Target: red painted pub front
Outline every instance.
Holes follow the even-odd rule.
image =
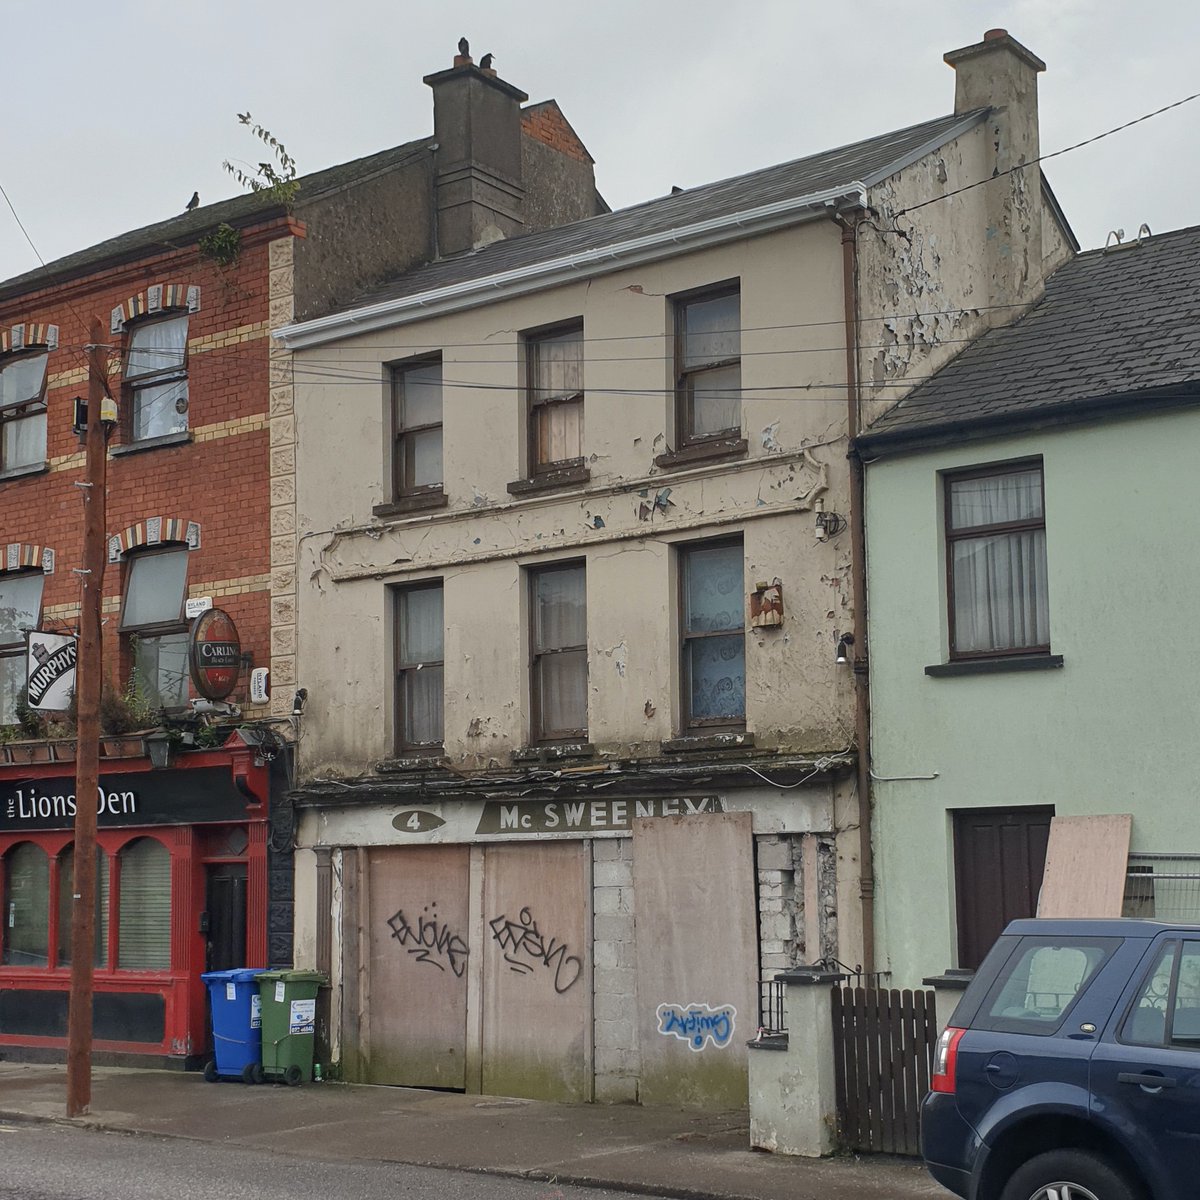
[[[205,1057],[208,1040],[203,970],[267,965],[268,838],[269,778],[261,757],[235,733],[224,748],[183,753],[169,769],[153,769],[148,758],[102,758],[99,777],[94,998],[94,1052],[96,1061],[194,1067]],[[0,937],[0,1057],[61,1059],[66,1043],[70,966],[70,920],[75,779],[73,763],[0,766],[0,894],[5,899]]]

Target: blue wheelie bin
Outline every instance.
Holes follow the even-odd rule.
[[[208,1082],[215,1082],[223,1078],[240,1078],[245,1084],[261,1083],[263,1079],[261,1048],[261,1001],[256,981],[261,970],[243,968],[205,973],[200,976],[209,989],[215,1059],[206,1064],[203,1075]]]

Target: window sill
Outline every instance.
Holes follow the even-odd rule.
[[[444,491],[440,490],[403,496],[389,502],[373,506],[373,515],[377,517],[388,517],[412,512],[444,507],[448,505],[448,498]]]
[[[668,451],[654,457],[654,464],[666,470],[681,469],[694,465],[715,461],[724,461],[745,457],[748,452],[748,441],[744,438],[726,438],[692,444],[675,451]]]
[[[399,774],[428,771],[432,769],[441,769],[446,763],[443,748],[438,747],[424,753],[414,751],[404,755],[380,761],[376,765],[377,772],[381,774]]]
[[[926,666],[925,674],[934,677],[948,677],[1059,669],[1064,665],[1063,655],[1030,654],[988,659],[960,660]]]
[[[588,759],[595,756],[595,748],[593,744],[584,742],[564,742],[524,747],[513,751],[511,756],[514,763],[522,763],[554,762],[568,759]]]
[[[6,470],[0,471],[0,482],[5,482],[31,476],[48,473],[49,468],[46,462],[13,468]]]
[[[119,457],[135,453],[191,443],[194,439],[191,431],[187,430],[110,447],[109,453],[111,457]]]
[[[754,734],[745,732],[728,732],[700,735],[687,735],[662,741],[659,746],[663,754],[679,754],[737,750],[753,748],[755,744]]]
[[[518,497],[578,486],[589,482],[591,477],[590,469],[585,465],[572,465],[565,467],[543,471],[529,478],[513,481],[507,485],[508,494]]]

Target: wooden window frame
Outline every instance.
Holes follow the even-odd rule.
[[[0,571],[0,591],[4,589],[4,585],[18,579],[37,578],[43,583],[39,592],[37,610],[32,628],[38,628],[41,624],[44,608],[45,574],[41,569],[23,568],[9,571]],[[16,660],[19,673],[24,665],[28,651],[28,639],[24,637],[16,641],[0,643],[0,661],[6,663],[10,660]]]
[[[676,547],[677,559],[677,613],[679,633],[680,696],[683,732],[690,735],[699,732],[744,731],[746,727],[746,690],[743,691],[741,721],[721,718],[695,718],[691,708],[691,658],[688,647],[694,642],[715,637],[728,637],[739,631],[731,630],[689,632],[687,626],[687,595],[691,555],[700,551],[737,547],[742,553],[742,573],[743,585],[740,591],[742,619],[740,630],[743,641],[743,670],[746,662],[744,644],[746,631],[744,537],[738,537],[679,543]]]
[[[581,451],[580,455],[565,459],[541,461],[538,454],[538,410],[569,404],[578,404],[582,415],[585,402],[586,388],[572,394],[539,400],[536,380],[539,346],[549,339],[577,331],[582,345],[585,324],[581,318],[528,332],[523,335],[525,367],[527,458],[529,478],[534,479],[556,472],[576,471],[585,466],[586,456]]]
[[[0,408],[0,427],[11,423],[41,416],[45,426],[47,418],[47,396],[49,373],[49,347],[42,345],[33,345],[3,356],[0,360],[0,373],[20,361],[40,357],[45,360],[40,387],[36,395]],[[0,475],[35,470],[40,466],[44,466],[48,456],[48,450],[44,447],[41,462],[12,465],[3,456],[3,429],[0,428]],[[44,439],[48,434],[48,427],[44,431]]]
[[[541,685],[541,663],[545,658],[565,653],[583,653],[585,689],[589,675],[586,608],[587,573],[585,560],[577,559],[547,564],[526,570],[529,601],[529,661],[528,665],[530,689],[531,741],[537,744],[548,744],[586,742],[588,737],[588,727],[549,731],[546,725]],[[585,600],[585,639],[583,643],[539,650],[537,634],[537,580],[547,575],[567,570],[577,570],[582,574]]]
[[[947,472],[942,477],[942,516],[946,577],[948,648],[950,661],[965,662],[1051,654],[1050,643],[982,651],[961,651],[956,648],[956,607],[953,550],[954,543],[986,537],[1046,529],[1045,480],[1044,466],[1042,458],[1030,458]],[[967,479],[995,477],[1026,472],[1035,467],[1039,470],[1042,517],[1022,521],[1002,522],[959,529],[952,529],[952,485]]]
[[[392,598],[393,612],[394,660],[394,696],[393,749],[400,756],[440,755],[444,748],[445,727],[444,714],[445,682],[444,677],[445,658],[444,581],[439,579],[415,582],[394,588]],[[443,708],[443,737],[436,742],[409,742],[404,738],[407,725],[407,709],[405,701],[405,673],[438,666],[443,670],[442,704]],[[436,589],[443,595],[443,636],[442,659],[405,659],[404,654],[405,649],[404,626],[406,597],[418,591],[430,591]]]
[[[391,364],[388,368],[389,414],[391,429],[390,454],[390,468],[392,500],[399,503],[423,499],[436,499],[444,496],[444,397],[440,402],[439,421],[416,425],[406,425],[402,419],[404,404],[404,377],[410,372],[435,366],[442,368],[443,361],[440,353]],[[442,480],[436,484],[414,485],[409,482],[412,472],[408,447],[413,435],[435,429],[443,430],[443,451]]]
[[[677,452],[694,447],[733,447],[742,437],[742,400],[739,394],[739,426],[700,435],[694,432],[693,377],[715,369],[737,365],[739,369],[739,386],[742,355],[740,351],[741,317],[741,280],[735,279],[671,296],[674,325],[674,416]],[[736,295],[739,300],[739,355],[708,361],[699,366],[684,367],[685,314],[690,305]]]
[[[126,344],[122,374],[122,389],[126,414],[123,424],[124,436],[131,445],[155,444],[160,438],[181,438],[191,430],[190,397],[190,365],[188,346],[191,318],[191,311],[186,307],[165,309],[130,322],[125,329]],[[148,372],[132,377],[128,375],[130,357],[133,352],[134,335],[138,330],[156,324],[176,320],[182,317],[187,321],[183,342],[182,366],[174,366],[155,372]],[[186,406],[182,415],[186,416],[186,429],[140,437],[136,436],[136,413],[139,392],[173,382],[182,382],[182,389],[175,400],[184,399]]]

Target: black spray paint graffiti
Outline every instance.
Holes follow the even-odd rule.
[[[493,938],[504,952],[504,960],[510,964],[510,970],[529,975],[537,964],[554,969],[554,986],[557,993],[565,993],[576,983],[582,972],[582,960],[577,956],[568,954],[568,947],[553,938],[546,941],[527,907],[521,907],[518,922],[511,922],[504,914],[490,921]],[[525,955],[532,963],[523,960],[516,955]]]
[[[455,976],[461,978],[465,971],[469,951],[466,943],[459,935],[453,934],[445,923],[439,922],[436,912],[436,901],[425,907],[422,914],[414,927],[402,909],[387,920],[392,932],[392,936],[416,958],[417,962],[428,963],[444,971],[447,963]],[[439,961],[434,955],[445,959],[445,963]]]

